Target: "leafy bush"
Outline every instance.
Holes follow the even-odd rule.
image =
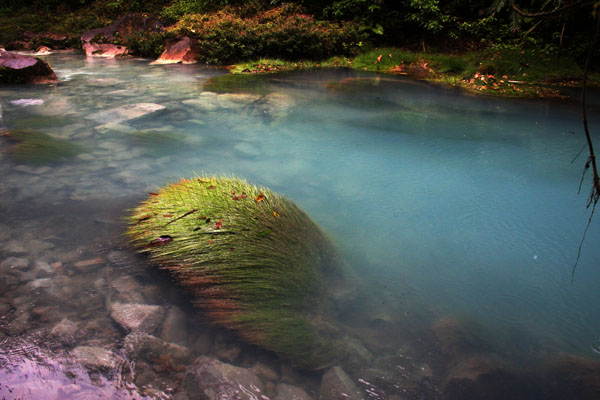
[[[129,35],[128,35],[124,43],[131,53],[138,56],[149,58],[156,58],[160,56],[164,50],[167,39],[171,38],[172,35],[164,32],[135,32]]]
[[[225,8],[218,12],[206,14],[192,14],[183,16],[172,31],[179,35],[188,35],[196,40],[203,61],[210,63],[230,63],[236,61],[261,57],[274,57],[286,59],[324,59],[332,55],[345,54],[352,54],[359,44],[367,39],[365,29],[356,23],[346,22],[342,23],[322,21],[316,21],[313,16],[298,13],[298,7],[291,5],[285,5],[265,11],[261,11],[244,18],[233,8]]]

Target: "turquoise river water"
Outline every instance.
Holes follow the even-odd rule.
[[[298,371],[276,357],[239,341],[235,336],[207,324],[164,274],[153,270],[123,242],[121,217],[157,187],[195,173],[236,175],[290,197],[332,236],[359,281],[356,296],[339,315],[354,340],[357,355],[341,366],[359,390],[352,398],[407,399],[502,398],[550,398],[547,389],[585,399],[600,388],[598,375],[587,380],[593,389],[571,389],[565,370],[599,371],[600,349],[600,224],[596,215],[587,234],[572,283],[572,270],[589,213],[585,208],[590,181],[586,179],[578,196],[578,187],[588,150],[572,161],[585,144],[578,102],[502,99],[473,95],[399,77],[335,70],[219,80],[226,71],[202,66],[149,66],[147,60],[103,60],[65,53],[47,56],[60,81],[56,86],[0,86],[0,129],[37,131],[81,146],[79,155],[56,161],[31,159],[15,150],[15,142],[7,136],[0,137],[0,389],[1,398],[189,398],[181,382],[189,362],[174,365],[127,352],[127,330],[115,322],[110,306],[114,301],[158,306],[171,310],[154,335],[186,347],[192,359],[204,355],[257,372],[265,385],[262,398],[294,399],[280,388],[283,382],[304,391],[306,398],[323,398],[320,372]],[[600,105],[594,102],[589,108],[591,132],[600,147]],[[511,388],[517,395],[489,397],[498,387]]]

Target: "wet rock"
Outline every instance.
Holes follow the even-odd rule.
[[[32,308],[31,315],[36,318],[43,322],[47,322],[56,321],[60,319],[59,308],[56,306],[37,306]]]
[[[158,59],[150,64],[166,64],[181,63],[186,64],[197,63],[196,59],[197,55],[194,49],[194,42],[190,38],[186,36],[174,42],[169,42],[165,45],[165,49]]]
[[[178,370],[179,365],[185,364],[189,361],[190,351],[187,347],[172,343],[166,342],[154,336],[144,333],[136,332],[128,335],[124,340],[123,345],[123,349],[128,358],[137,361],[155,362],[160,359],[164,362],[171,362],[175,370]]]
[[[342,343],[347,355],[348,353],[347,361],[353,368],[363,367],[372,363],[373,359],[373,355],[363,344],[360,340],[347,336],[342,339]]]
[[[26,285],[26,289],[30,291],[42,288],[48,288],[52,286],[54,282],[51,278],[41,278],[33,280]]]
[[[452,357],[464,356],[466,354],[472,354],[484,350],[484,346],[473,333],[464,325],[459,321],[455,319],[446,317],[438,320],[433,324],[432,329],[441,351],[447,356]]]
[[[103,348],[88,346],[79,346],[72,351],[71,354],[74,360],[88,368],[103,371],[110,371],[115,369],[124,363],[123,359],[112,352]]]
[[[45,47],[49,49],[65,49],[67,46],[69,37],[64,34],[53,32],[36,33],[30,32],[24,32],[23,35],[25,39],[30,43],[28,44],[36,43],[40,43],[43,45],[39,47]]]
[[[217,97],[217,93],[211,92],[203,92],[196,98],[182,101],[183,104],[196,108],[198,110],[207,112],[212,111],[219,109],[219,105]]]
[[[110,307],[110,314],[112,319],[126,331],[131,332],[138,332],[151,333],[155,331],[160,324],[165,313],[165,307],[154,305],[138,304],[112,303]]]
[[[229,347],[223,347],[217,350],[216,353],[219,359],[230,362],[232,363],[236,361],[241,352],[241,350],[239,346],[231,346]]]
[[[251,369],[251,371],[264,381],[279,381],[279,373],[273,368],[261,362],[257,362]]]
[[[4,241],[7,239],[11,237],[11,230],[9,226],[5,224],[0,223],[0,241]],[[2,130],[2,122],[1,124],[2,118],[2,110],[0,105],[0,133]]]
[[[24,271],[28,269],[29,265],[29,260],[25,258],[10,257],[0,262],[0,273],[6,273],[11,270]]]
[[[161,105],[153,103],[140,103],[136,104],[132,104],[119,107],[109,110],[103,111],[89,115],[86,118],[105,124],[108,123],[116,123],[133,120],[155,114],[165,109],[165,107]]]
[[[119,45],[104,43],[85,43],[81,46],[87,57],[95,57],[108,58],[123,57],[128,55],[129,51],[127,47]]]
[[[227,93],[218,95],[218,102],[221,108],[233,108],[235,109],[247,106],[256,102],[262,97],[254,94],[240,93]]]
[[[311,400],[311,397],[302,389],[298,387],[283,383],[277,384],[276,395],[274,400]]]
[[[167,312],[167,314],[162,324],[159,337],[168,342],[181,344],[186,342],[188,335],[187,316],[178,306],[171,306]]]
[[[34,54],[35,55],[46,55],[51,54],[51,50],[49,47],[45,46],[39,46]]]
[[[76,323],[72,321],[67,318],[63,318],[60,322],[55,325],[51,330],[51,334],[55,336],[63,343],[68,344],[72,343],[76,334],[78,330],[78,327]]]
[[[54,72],[46,62],[38,58],[22,55],[10,53],[0,49],[0,83],[7,83],[11,84],[18,83],[53,83],[58,81]]]
[[[332,367],[323,375],[319,392],[319,400],[344,400],[351,399],[356,400],[365,398],[353,381],[344,371],[340,366]]]
[[[263,384],[258,377],[249,370],[224,363],[210,357],[202,356],[195,361],[193,365],[189,367],[186,373],[183,384],[184,390],[188,392],[191,400],[219,400],[223,399],[240,400],[247,400],[259,398],[264,390]]]
[[[37,278],[45,278],[53,276],[55,274],[55,270],[51,265],[44,261],[36,261],[33,266],[32,270],[36,277]]]
[[[22,245],[21,241],[15,240],[14,239],[8,241],[3,244],[3,248],[6,253],[19,255],[20,254],[25,254],[28,252],[26,248]]]
[[[449,375],[445,380],[442,387],[443,398],[448,400],[471,399],[487,399],[491,400],[512,399],[519,400],[538,399],[560,399],[573,397],[554,397],[548,392],[547,387],[539,382],[536,376],[509,369],[498,360],[492,358],[472,357],[461,362],[452,369]]]
[[[112,279],[109,283],[109,299],[111,302],[130,303],[143,303],[146,301],[142,293],[142,287],[133,277],[126,275],[118,275],[114,274]]]

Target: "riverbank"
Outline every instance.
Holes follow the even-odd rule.
[[[491,47],[485,50],[454,54],[435,52],[415,52],[395,47],[384,47],[367,50],[354,57],[332,57],[321,62],[309,61],[287,61],[276,59],[264,59],[232,65],[229,69],[232,74],[260,74],[326,68],[346,68],[395,75],[403,75],[414,79],[425,80],[448,86],[455,87],[474,93],[504,97],[541,98],[570,98],[560,89],[566,87],[581,87],[584,71],[573,59],[508,46],[504,47]],[[588,78],[588,86],[600,86],[600,74],[592,73]]]

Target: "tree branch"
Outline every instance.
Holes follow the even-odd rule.
[[[578,0],[574,2],[550,11],[541,12],[535,13],[529,13],[524,11],[517,7],[513,0],[508,0],[513,10],[522,16],[527,17],[546,17],[553,16],[563,11],[571,8],[578,5],[585,0]]]

